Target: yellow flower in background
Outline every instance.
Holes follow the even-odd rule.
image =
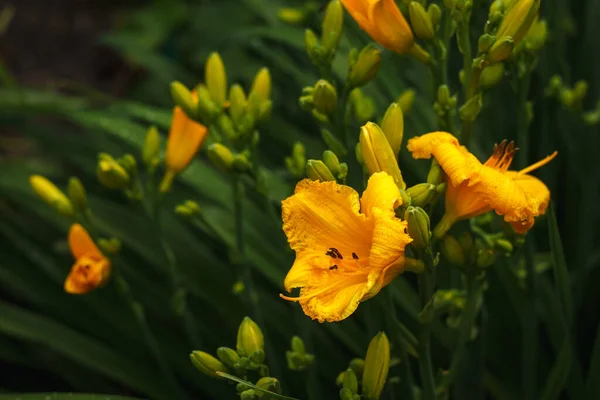
[[[498,214],[504,216],[504,220],[510,223],[516,232],[524,233],[533,226],[535,217],[544,214],[550,199],[550,193],[545,184],[528,173],[546,164],[556,156],[557,152],[520,171],[508,171],[516,150],[513,142],[508,143],[504,141],[499,145],[495,145],[492,156],[483,164],[463,146],[460,145],[456,137],[446,132],[433,132],[409,140],[408,147],[414,158],[429,158],[433,155],[448,177],[448,186],[446,194],[446,209],[444,217],[433,233],[440,238],[456,221],[471,218],[493,210]]]
[[[413,34],[407,22],[396,4],[394,0],[342,0],[342,3],[348,12],[364,31],[365,31],[377,42],[388,49],[400,54],[407,53],[413,45],[414,41]]]
[[[64,288],[66,292],[73,294],[84,294],[106,283],[110,275],[111,265],[109,259],[105,257],[96,245],[86,230],[79,224],[73,224],[69,230],[68,240],[71,251],[76,261],[64,283]]]
[[[285,278],[284,285],[287,291],[300,286],[300,297],[294,298],[281,295],[284,299],[299,302],[305,314],[321,322],[342,320],[355,311],[359,303],[374,296],[404,270],[404,249],[412,240],[406,232],[407,223],[395,217],[394,208],[401,205],[400,192],[392,177],[382,172],[372,175],[360,200],[357,192],[350,187],[331,182],[319,182],[306,179],[297,184],[294,195],[282,202],[283,227],[291,247],[296,253],[295,262]]]
[[[189,118],[179,106],[174,107],[167,145],[166,152],[166,171],[165,176],[161,184],[161,192],[168,191],[175,176],[185,170],[197,152],[207,135],[207,128],[203,125]],[[194,101],[197,101],[197,95],[194,91],[193,96]]]
[[[74,211],[72,203],[66,195],[48,179],[40,175],[32,175],[29,179],[30,185],[39,197],[61,214],[65,216],[72,217],[74,216]]]

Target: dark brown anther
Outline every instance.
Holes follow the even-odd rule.
[[[329,270],[337,270],[338,268],[338,266],[337,265],[333,265],[329,267]]]
[[[352,256],[354,260],[358,260],[359,259],[358,255],[354,252],[352,252]]]

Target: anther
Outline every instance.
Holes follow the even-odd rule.
[[[358,260],[359,259],[358,255],[354,252],[352,252],[352,256],[354,260]]]
[[[338,268],[338,266],[337,265],[333,265],[329,267],[329,270],[337,270]]]

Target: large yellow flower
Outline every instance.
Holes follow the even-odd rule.
[[[394,0],[341,0],[343,5],[360,27],[365,31],[377,42],[388,49],[401,54],[408,52],[411,48],[414,42],[413,34],[407,22],[398,8]]]
[[[79,224],[73,224],[69,230],[68,240],[72,254],[76,261],[64,283],[64,288],[66,292],[73,294],[84,294],[104,284],[108,279],[110,275],[111,267],[110,261],[106,258],[98,248],[86,230]]]
[[[434,232],[439,238],[458,220],[474,217],[493,210],[498,214],[504,216],[504,220],[510,223],[517,232],[524,233],[533,226],[535,217],[544,214],[550,199],[550,193],[545,184],[528,173],[546,164],[556,156],[557,152],[520,171],[508,171],[516,150],[513,142],[504,141],[499,145],[495,145],[492,156],[483,164],[463,146],[462,147],[454,136],[446,132],[433,132],[408,140],[408,147],[414,158],[429,158],[433,155],[448,177],[448,186],[446,194],[446,210],[443,219]]]
[[[298,183],[294,195],[283,201],[283,227],[291,247],[296,253],[296,259],[284,282],[287,291],[300,286],[300,297],[294,298],[281,295],[284,299],[299,302],[307,315],[320,321],[339,321],[349,316],[358,306],[359,302],[372,297],[404,270],[404,248],[412,240],[406,232],[407,223],[395,217],[394,208],[401,204],[399,189],[391,176],[382,172],[372,175],[360,200],[357,192],[350,187],[331,182],[323,182],[304,180]]]

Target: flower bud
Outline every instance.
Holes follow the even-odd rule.
[[[395,155],[384,133],[375,123],[369,122],[361,128],[360,139],[360,143],[361,153],[368,171],[371,175],[377,172],[385,172],[393,178],[397,186],[402,189],[406,189],[406,185],[403,179]]]
[[[229,114],[234,124],[237,125],[239,124],[246,112],[248,107],[248,102],[243,88],[239,84],[235,84],[231,86],[229,93]],[[256,77],[255,82],[256,84]]]
[[[474,244],[473,237],[471,233],[469,232],[464,232],[457,238],[462,248],[465,255],[469,255],[472,252]]]
[[[313,64],[317,64],[320,56],[320,49],[319,40],[315,34],[311,29],[305,29],[305,48],[307,53]]]
[[[483,104],[482,99],[482,95],[483,94],[479,93],[474,96],[470,98],[467,102],[460,107],[459,111],[460,119],[463,121],[470,122],[474,122],[478,115],[481,110]]]
[[[277,15],[280,20],[289,24],[294,25],[302,23],[306,18],[307,14],[304,9],[288,7],[284,7],[279,9]]]
[[[404,213],[404,220],[407,221],[408,225],[407,231],[409,235],[413,240],[411,244],[415,249],[422,250],[426,249],[428,247],[431,236],[430,227],[430,220],[428,215],[422,208],[418,207],[409,206]]]
[[[536,20],[531,27],[527,35],[526,40],[526,45],[527,49],[534,52],[539,50],[543,47],[546,42],[548,35],[548,28],[546,20]]]
[[[345,147],[330,131],[326,129],[321,129],[321,135],[322,139],[329,149],[333,151],[336,154],[343,156],[347,154],[347,151]]]
[[[322,33],[321,44],[328,58],[331,59],[337,50],[343,28],[343,10],[342,5],[339,0],[332,0],[328,4],[322,26]]]
[[[211,355],[205,352],[199,351],[194,351],[190,354],[190,358],[194,366],[201,372],[211,377],[223,379],[217,375],[216,372],[223,372],[228,373],[227,367],[220,361]]]
[[[505,37],[511,37],[515,44],[516,44],[522,39],[529,30],[536,18],[540,7],[541,0],[515,0],[511,7],[507,11],[501,24],[496,33],[496,36],[500,38]]]
[[[293,336],[291,340],[291,347],[292,351],[293,351],[300,354],[304,354],[306,353],[304,341],[298,336]]]
[[[427,183],[431,184],[436,186],[436,190],[437,190],[437,186],[443,183],[444,177],[444,172],[435,158],[432,161],[430,169],[427,176]]]
[[[434,27],[438,25],[440,21],[442,16],[442,12],[440,7],[436,4],[435,3],[431,3],[427,8],[427,12],[429,16]]]
[[[441,252],[444,257],[452,264],[458,266],[465,266],[465,255],[461,246],[457,239],[453,236],[447,233],[442,239],[440,247]]]
[[[176,106],[180,106],[187,116],[193,117],[196,115],[197,107],[197,102],[195,101],[191,92],[185,85],[178,81],[173,81],[170,85],[171,97]]]
[[[186,200],[184,203],[180,204],[175,207],[175,214],[185,217],[191,217],[197,215],[201,213],[201,209],[199,204],[192,200]]]
[[[109,155],[105,154],[99,155],[99,160],[97,168],[97,176],[100,182],[106,187],[110,189],[122,189],[126,187],[130,184],[130,176],[126,170]]]
[[[514,249],[514,247],[511,242],[505,239],[500,238],[495,241],[495,245],[498,249],[502,250],[507,253],[511,253]]]
[[[446,9],[447,8],[448,10],[452,10],[454,7],[457,0],[443,0],[442,3]]]
[[[354,400],[354,396],[355,396],[350,390],[346,388],[342,388],[339,393],[340,397],[341,400]]]
[[[88,209],[88,202],[86,192],[79,178],[75,177],[71,177],[69,181],[68,188],[68,195],[71,203],[75,210],[82,212]]]
[[[437,90],[437,102],[442,106],[448,106],[450,102],[451,96],[451,94],[448,86],[444,84],[445,85],[440,85]]]
[[[482,268],[486,268],[490,266],[494,263],[495,259],[495,253],[492,249],[486,248],[482,248],[477,250],[476,263],[478,267]]]
[[[360,124],[364,124],[372,119],[375,112],[375,104],[373,98],[364,94],[358,87],[351,92],[350,103],[351,101],[351,108],[354,114],[355,118]]]
[[[254,352],[259,350],[264,351],[264,336],[259,326],[251,319],[249,317],[245,317],[239,327],[238,331],[236,348],[239,355],[243,357],[248,357]]]
[[[231,166],[232,170],[238,172],[244,172],[248,171],[252,169],[252,164],[250,159],[250,155],[248,151],[245,151],[239,154],[235,154]]]
[[[495,41],[495,42],[490,49],[485,59],[490,63],[494,63],[502,61],[506,59],[511,55],[514,48],[515,44],[514,40],[510,37],[503,37]]]
[[[411,187],[406,190],[411,199],[411,204],[416,207],[423,207],[429,204],[431,200],[435,197],[437,193],[434,185],[427,183],[421,183]]]
[[[306,166],[306,177],[312,180],[324,182],[329,181],[336,181],[335,177],[323,161],[319,160],[308,160]]]
[[[343,387],[349,390],[353,393],[358,393],[358,382],[357,377],[354,371],[350,368],[348,368],[344,373],[343,383]]]
[[[365,359],[365,363],[362,381],[362,396],[367,400],[378,400],[383,390],[389,369],[390,363],[390,346],[389,341],[385,333],[380,332],[370,342]]]
[[[271,377],[262,377],[257,381],[256,386],[261,389],[270,391],[271,392],[279,394],[281,393],[281,389],[279,381],[275,378]],[[263,397],[260,395],[259,393],[259,397]]]
[[[154,166],[158,163],[158,159],[160,151],[161,144],[161,140],[160,135],[156,127],[153,126],[148,129],[146,136],[142,152],[142,159],[145,165],[149,167]]]
[[[233,163],[234,158],[232,153],[230,149],[226,146],[222,144],[218,143],[212,143],[207,149],[207,154],[210,161],[214,164],[216,168],[222,172],[226,173],[230,171]]]
[[[263,66],[256,75],[252,85],[250,93],[257,93],[261,100],[269,100],[271,93],[271,78],[269,69]]]
[[[479,85],[482,89],[488,89],[496,85],[501,82],[504,76],[504,64],[501,62],[499,62],[486,67],[482,70],[480,78]]]
[[[322,160],[334,176],[337,176],[339,172],[340,164],[339,160],[335,153],[329,150],[327,150],[323,152]]]
[[[400,107],[403,113],[404,114],[408,113],[412,108],[414,104],[415,97],[416,95],[415,90],[411,89],[407,89],[401,93],[396,102]]]
[[[104,254],[115,255],[119,253],[121,248],[121,243],[119,239],[113,237],[109,239],[103,238],[98,239],[98,246]]]
[[[365,364],[365,360],[360,358],[355,358],[350,361],[349,366],[354,372],[357,376],[362,376],[364,371]]]
[[[413,30],[415,34],[419,39],[428,40],[432,39],[434,36],[434,32],[433,25],[431,19],[429,15],[421,4],[413,0],[409,5],[409,14],[410,20]]]
[[[388,108],[382,120],[381,127],[395,155],[399,153],[402,145],[404,126],[403,114],[401,106],[396,103],[392,103]]]
[[[49,205],[61,214],[68,217],[73,217],[75,213],[71,202],[64,193],[49,180],[43,176],[37,175],[32,175],[29,179],[30,184],[37,195]]]
[[[479,53],[485,53],[489,51],[495,42],[495,36],[493,36],[488,34],[484,34],[478,38],[478,49]]]
[[[360,143],[357,143],[357,144],[355,148],[355,156],[357,161],[360,165],[364,165],[364,159],[362,155],[361,146],[360,148]]]
[[[217,107],[221,108],[225,106],[227,93],[227,78],[225,68],[221,56],[216,52],[212,52],[208,58],[205,67],[205,83],[210,94],[211,99],[215,103]]]
[[[408,207],[411,203],[411,199],[407,192],[403,189],[399,189],[400,193],[401,201],[401,206],[404,207]]]
[[[256,400],[260,391],[259,391],[252,389],[247,389],[240,393],[240,400]]]
[[[348,80],[349,86],[353,88],[363,86],[374,78],[379,70],[382,56],[381,51],[371,44],[369,44],[362,49],[358,55],[356,62],[351,65],[348,76]]]
[[[235,350],[227,347],[219,347],[217,350],[217,356],[227,367],[234,368],[234,366],[240,359],[240,357]]]
[[[208,88],[204,85],[199,85],[196,89],[198,100],[198,104],[197,106],[198,114],[202,119],[204,121],[210,121],[220,114],[221,109],[213,100]]]
[[[313,95],[313,103],[317,111],[323,114],[328,115],[334,111],[336,107],[337,103],[337,93],[334,87],[328,81],[324,80],[319,80],[315,85]]]

